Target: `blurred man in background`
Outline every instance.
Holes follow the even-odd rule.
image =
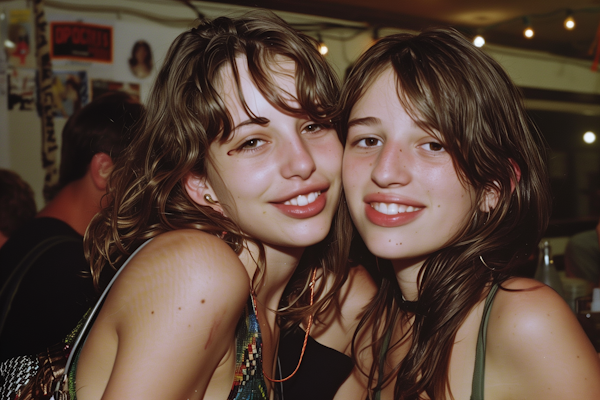
[[[19,355],[35,354],[64,339],[76,325],[96,299],[98,294],[93,286],[89,265],[85,260],[82,242],[85,231],[92,218],[101,208],[108,178],[113,166],[113,162],[130,142],[134,134],[133,127],[143,113],[143,107],[127,94],[120,92],[112,92],[99,97],[70,117],[63,130],[62,139],[60,174],[57,194],[38,214],[33,220],[14,233],[0,250],[0,281],[4,285],[0,300],[0,306],[4,313],[0,315],[0,361]],[[37,257],[36,261],[28,264],[25,260]],[[14,297],[11,302],[9,294],[14,292]]]

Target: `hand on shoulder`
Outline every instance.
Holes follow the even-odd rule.
[[[492,398],[502,398],[499,393],[511,393],[512,398],[529,399],[533,398],[556,399],[574,398],[581,399],[593,399],[600,398],[600,360],[573,313],[566,303],[554,290],[539,282],[523,278],[514,278],[504,283],[502,287],[509,290],[499,289],[493,305],[488,326],[486,360],[486,398],[488,393],[493,394]]]

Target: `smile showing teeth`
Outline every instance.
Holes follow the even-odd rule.
[[[402,204],[392,203],[379,203],[373,202],[375,203],[370,203],[371,207],[377,211],[384,214],[389,215],[394,215],[398,214],[418,211],[422,209],[418,207],[408,206]]]
[[[284,205],[303,206],[305,206],[311,203],[312,203],[320,196],[321,192],[317,191],[318,192],[314,192],[307,194],[309,195],[300,195],[296,197],[284,202]]]

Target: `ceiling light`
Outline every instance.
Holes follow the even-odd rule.
[[[328,47],[324,44],[326,43],[320,43],[319,48],[319,52],[323,55],[329,54],[328,53]]]
[[[534,32],[531,26],[531,24],[529,19],[526,15],[524,18],[523,16],[523,22],[526,27],[524,31],[523,32],[524,36],[529,39],[533,38],[534,34]]]
[[[318,34],[319,47],[318,48],[319,52],[324,56],[328,54],[328,48],[322,39],[321,34]]]
[[[564,21],[564,25],[567,30],[571,30],[575,28],[575,21],[572,15],[572,11],[568,10],[566,19]]]
[[[478,35],[474,38],[473,43],[476,47],[482,47],[485,43],[485,39],[480,35]]]
[[[596,138],[596,136],[593,132],[589,131],[583,135],[583,139],[585,143],[591,144],[595,142]]]

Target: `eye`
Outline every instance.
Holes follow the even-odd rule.
[[[356,142],[355,141],[355,146],[364,148],[368,148],[381,146],[382,143],[380,139],[374,138],[363,138],[365,139],[361,139]]]
[[[266,141],[265,141],[261,139],[253,138],[246,141],[239,147],[238,148],[239,151],[250,150],[254,150],[266,144]]]
[[[322,124],[311,123],[307,125],[302,129],[302,133],[315,133],[325,129],[325,126]]]
[[[429,142],[422,145],[422,147],[426,150],[434,152],[440,152],[445,150],[443,146],[439,143],[435,142]]]

